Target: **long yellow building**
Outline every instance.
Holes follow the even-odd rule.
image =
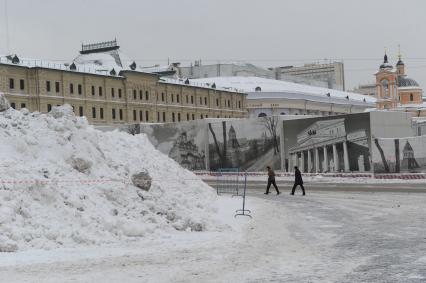
[[[216,88],[215,84],[209,85],[192,85],[189,81],[161,79],[159,75],[145,72],[120,51],[116,41],[95,44],[83,45],[79,56],[68,64],[61,64],[21,58],[16,55],[0,56],[0,91],[4,93],[10,102],[12,107],[16,109],[26,108],[32,111],[48,112],[54,105],[71,104],[77,116],[86,116],[90,124],[109,125],[124,123],[147,122],[174,122],[207,118],[241,118],[247,116],[246,105],[246,94],[236,91]]]

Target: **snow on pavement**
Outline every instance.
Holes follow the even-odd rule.
[[[26,252],[4,255],[0,261],[0,277],[10,282],[99,282],[300,282],[424,282],[426,278],[425,258],[426,250],[426,229],[424,225],[426,218],[425,196],[421,194],[399,193],[363,193],[315,192],[306,196],[270,195],[257,194],[248,198],[248,209],[253,210],[253,220],[245,217],[233,218],[237,198],[220,197],[222,215],[233,229],[219,232],[177,233],[153,239],[145,238],[136,243],[125,243],[115,246],[106,246],[101,249],[81,248],[69,250],[40,251],[36,256]]]
[[[50,114],[30,113],[26,110],[16,111],[12,109],[0,113],[0,165],[2,172],[0,183],[0,281],[11,282],[287,282],[426,282],[426,229],[424,224],[426,219],[425,194],[399,193],[308,192],[308,196],[266,195],[256,191],[250,192],[246,207],[252,211],[253,219],[246,217],[234,218],[235,210],[241,208],[241,198],[218,197],[213,190],[196,176],[156,150],[144,135],[133,136],[120,132],[101,132],[88,125],[86,119],[73,116],[70,106],[55,108]],[[153,179],[151,190],[142,191],[131,184],[131,175],[143,171],[149,172]]]

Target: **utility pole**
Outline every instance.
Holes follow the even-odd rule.
[[[9,39],[10,41],[9,35],[9,31],[8,14],[8,0],[4,0],[5,21],[5,25],[6,39],[6,51],[8,55],[10,52],[10,44]]]

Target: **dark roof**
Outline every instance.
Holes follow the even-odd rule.
[[[413,151],[413,149],[409,142],[407,140],[406,143],[404,147],[403,151]]]
[[[387,54],[385,53],[383,62],[380,66],[381,69],[388,68],[393,68],[393,66],[389,64]]]
[[[401,65],[405,65],[401,59],[399,59],[396,65],[398,66]]]
[[[381,69],[388,68],[392,69],[394,67],[388,63],[384,63],[380,65],[380,67]]]
[[[414,86],[417,87],[420,85],[413,79],[409,78],[405,76],[399,76],[397,80],[398,86],[399,87],[410,87]]]

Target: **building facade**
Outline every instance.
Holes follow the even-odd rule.
[[[370,83],[368,84],[364,84],[360,85],[352,90],[352,92],[362,94],[364,95],[376,97],[377,93],[377,90],[376,83]]]
[[[49,112],[53,106],[71,104],[77,116],[86,116],[89,122],[93,124],[106,125],[141,122],[164,122],[183,121],[207,118],[241,118],[246,116],[246,94],[237,91],[220,89],[213,86],[194,86],[187,82],[176,80],[161,80],[158,75],[142,71],[135,63],[130,61],[120,52],[116,41],[89,45],[83,45],[79,56],[70,64],[61,64],[21,58],[16,55],[6,56],[0,56],[0,91],[4,93],[14,109],[26,108],[31,111]]]
[[[401,59],[401,54],[395,68],[389,63],[387,55],[385,53],[383,62],[380,66],[379,70],[375,75],[376,79],[377,107],[379,109],[394,109],[406,106],[420,105],[423,104],[423,92],[420,86],[414,79],[410,78],[406,75],[405,66],[404,62]]]
[[[277,80],[253,77],[218,77],[212,78],[190,80],[194,83],[204,83],[215,84],[222,87],[241,91],[247,93],[247,110],[251,118],[267,116],[290,115],[310,115],[327,116],[339,114],[358,113],[375,107],[376,98],[367,96],[361,94],[323,88],[310,86]]]
[[[255,77],[279,80],[326,88],[329,86],[328,79],[324,80],[319,80],[302,76],[295,76],[281,72],[281,68],[272,68],[266,69],[247,63],[229,63],[209,64],[203,65],[199,60],[189,66],[181,66],[175,64],[176,76],[180,78],[199,79],[217,77],[232,77],[236,76],[247,77]],[[173,65],[167,69],[173,68]]]
[[[287,66],[274,68],[277,75],[276,79],[281,80],[281,77],[287,75],[294,77],[299,77],[307,79],[326,82],[327,85],[325,87],[332,89],[341,90],[345,90],[345,86],[344,65],[342,62],[331,62],[333,63],[321,64],[314,63],[301,66],[297,67],[293,66]]]

